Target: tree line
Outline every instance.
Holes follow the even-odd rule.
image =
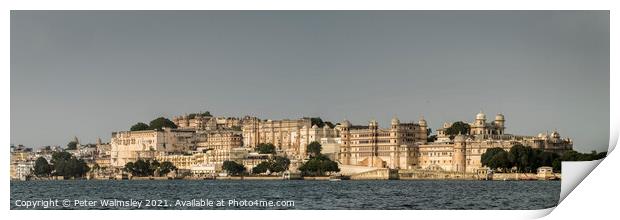
[[[319,176],[324,175],[330,172],[339,172],[340,170],[337,163],[321,153],[322,147],[320,143],[316,142],[313,142],[307,145],[306,151],[310,158],[302,164],[299,168],[303,175],[310,176]],[[290,161],[287,157],[275,156],[276,152],[276,147],[270,143],[263,143],[257,145],[255,149],[258,152],[262,154],[270,154],[275,155],[267,161],[263,161],[252,169],[252,173],[257,174],[264,173],[268,171],[273,172],[282,172],[288,170],[290,165]],[[246,169],[243,165],[233,161],[224,161],[222,169],[226,171],[231,175],[241,175],[246,173]]]
[[[290,161],[291,160],[286,157],[279,156],[275,156],[267,161],[264,161],[259,164],[252,169],[252,173],[256,174],[265,173],[268,171],[273,173],[273,172],[277,173],[282,172],[289,169]]]
[[[166,161],[160,163],[156,160],[145,160],[139,159],[134,162],[130,162],[126,163],[123,169],[126,172],[130,173],[134,176],[144,177],[149,176],[160,176],[168,174],[172,171],[177,170],[177,167],[173,165],[173,163]]]
[[[337,162],[333,161],[325,155],[321,153],[322,147],[319,142],[314,141],[309,144],[306,149],[309,156],[309,160],[304,163],[298,168],[304,176],[322,176],[330,172],[339,172],[340,170],[338,166]]]
[[[160,130],[164,127],[173,128],[177,128],[177,125],[173,122],[167,118],[161,117],[160,117],[153,120],[147,125],[146,123],[140,122],[137,123],[130,127],[130,131],[155,130]]]
[[[148,124],[141,122],[139,122],[130,127],[130,131],[155,130],[160,130],[164,127],[173,128],[177,128],[177,125],[173,122],[167,118],[163,117],[159,117],[155,119],[154,119]],[[213,117],[209,111],[204,111],[206,112],[198,113],[193,113],[188,115],[188,119],[193,119],[197,116],[209,117]]]
[[[34,175],[38,177],[61,176],[65,179],[76,178],[82,177],[91,170],[83,159],[79,159],[67,152],[62,152],[54,152],[49,163],[44,157],[38,157],[35,162],[33,170]]]
[[[451,123],[453,124],[449,127],[445,129],[445,134],[449,136],[450,139],[454,139],[455,136],[460,134],[465,135],[469,134],[470,130],[470,125],[467,123],[460,121],[456,121],[458,122]],[[430,134],[427,138],[427,142],[435,142],[438,138],[436,134],[431,134],[433,129],[427,128],[427,134]]]
[[[590,153],[581,153],[572,150],[559,154],[551,152],[547,152],[540,149],[535,149],[529,146],[524,146],[521,144],[516,144],[507,151],[502,148],[489,148],[481,156],[481,164],[493,170],[504,172],[516,171],[519,172],[535,172],[538,167],[545,166],[551,166],[557,172],[561,172],[561,161],[588,161],[601,159],[605,157],[607,153],[603,152],[597,153],[595,150]]]

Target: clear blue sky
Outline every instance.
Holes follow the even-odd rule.
[[[507,132],[526,136],[557,129],[562,136],[573,137],[577,151],[607,150],[609,134],[609,11],[241,11],[12,11],[11,16],[11,143],[36,147],[46,145],[66,145],[75,135],[85,142],[94,142],[98,136],[108,142],[112,131],[125,130],[138,121],[147,122],[158,116],[171,117],[180,114],[209,110],[215,115],[234,116],[252,115],[274,119],[316,116],[336,122],[346,118],[356,124],[365,124],[374,118],[384,127],[394,115],[405,121],[417,120],[423,114],[434,131],[445,121],[471,121],[482,108],[491,119],[498,111],[506,115]]]

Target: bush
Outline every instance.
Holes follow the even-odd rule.
[[[311,156],[317,156],[321,154],[322,148],[321,144],[319,142],[315,141],[314,141],[309,144],[308,144],[306,148],[306,152]]]
[[[263,162],[262,162],[253,168],[252,171],[253,174],[258,174],[267,172],[268,171],[271,165],[269,162],[265,161]]]
[[[256,151],[260,153],[261,154],[275,154],[276,152],[276,148],[273,144],[269,143],[261,143],[256,146]]]
[[[146,160],[139,159],[134,162],[129,162],[124,166],[123,170],[135,176],[142,176],[140,177],[149,176],[154,176],[155,171],[159,171],[159,175],[164,175],[168,173],[177,169],[171,162],[165,161],[161,163],[156,160]]]
[[[466,123],[461,121],[456,121],[458,122],[454,122],[450,127],[446,129],[445,133],[450,136],[451,139],[453,139],[453,137],[459,134],[463,134],[464,135],[469,134],[470,130],[470,128],[469,124]]]
[[[534,149],[529,146],[524,146],[520,144],[516,144],[507,152],[501,148],[489,148],[486,152],[481,155],[481,164],[494,170],[497,169],[502,169],[506,170],[515,167],[518,172],[536,172],[538,167],[547,166],[552,166],[555,172],[561,172],[561,161],[587,161],[601,159],[606,156],[606,152],[598,153],[594,151],[588,154],[576,152],[572,150],[564,152],[561,156],[559,154],[551,152],[546,152],[540,149]]]
[[[52,162],[54,169],[53,175],[58,176],[62,176],[65,178],[69,178],[73,177],[74,178],[82,177],[91,169],[87,165],[85,161],[81,159],[78,159],[67,152],[56,152],[52,154]]]
[[[35,162],[34,169],[34,174],[38,177],[46,176],[44,177],[46,177],[50,175],[52,171],[52,167],[45,158],[39,156]]]
[[[500,169],[506,170],[511,168],[512,164],[509,159],[509,154],[504,149],[500,148],[490,148],[486,150],[486,152],[481,155],[481,164],[488,167],[493,170]]]
[[[136,123],[135,125],[131,126],[130,131],[135,131],[150,130],[149,125],[146,124],[141,122]]]
[[[153,120],[149,123],[149,128],[151,129],[155,129],[160,130],[164,127],[171,128],[177,128],[177,125],[173,122],[168,119],[163,117],[160,117]]]
[[[310,155],[310,159],[301,165],[299,168],[303,175],[309,175],[313,176],[316,175],[320,176],[324,175],[328,172],[339,172],[340,170],[337,163],[333,161],[326,156],[320,153],[322,146],[317,142],[313,142],[307,146],[307,151]]]
[[[233,161],[224,161],[223,164],[222,169],[227,171],[230,175],[239,175],[245,172],[246,168],[241,164],[239,164]]]

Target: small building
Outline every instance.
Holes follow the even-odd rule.
[[[492,180],[493,178],[493,170],[490,169],[486,167],[484,167],[482,168],[476,169],[477,179],[482,180]]]
[[[161,155],[166,155],[170,153],[189,151],[194,145],[195,131],[180,130],[178,129],[162,128],[164,129],[137,131],[129,131],[113,132],[111,142],[111,160],[110,164],[114,167],[121,168],[128,162],[134,162],[139,159],[149,160]]]
[[[30,160],[26,161],[21,161],[17,163],[16,168],[16,174],[15,179],[22,180],[28,180],[33,174],[34,165],[34,161]]]
[[[544,180],[551,179],[555,178],[555,176],[553,172],[553,168],[548,166],[542,166],[544,167],[539,167],[537,170],[537,177]]]
[[[219,165],[212,163],[210,164],[203,164],[195,165],[190,168],[191,175],[195,177],[213,177],[217,175],[218,170],[221,170],[221,166],[217,166]]]

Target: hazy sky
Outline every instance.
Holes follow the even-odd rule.
[[[316,116],[336,122],[346,118],[355,124],[366,124],[374,118],[384,127],[394,115],[402,121],[417,121],[422,114],[434,130],[447,121],[470,121],[482,109],[490,120],[499,112],[506,115],[507,133],[530,135],[557,129],[562,136],[573,138],[577,151],[607,150],[609,139],[609,11],[258,11],[12,11],[11,16],[11,143],[35,147],[46,145],[66,145],[75,135],[83,142],[95,142],[97,136],[108,142],[112,131],[126,130],[137,121],[147,122],[158,116],[172,117],[181,114],[209,110],[215,115],[236,116],[252,115],[274,119]]]

